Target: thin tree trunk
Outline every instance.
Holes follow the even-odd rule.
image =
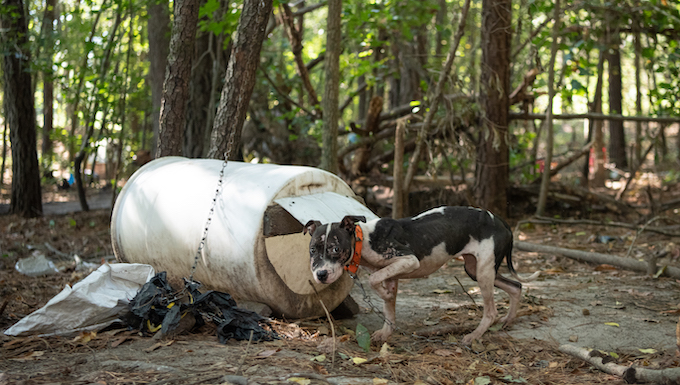
[[[544,215],[547,199],[551,174],[550,170],[552,159],[554,142],[553,119],[552,121],[553,109],[553,102],[555,94],[554,75],[554,68],[558,46],[558,39],[560,27],[560,0],[555,0],[554,5],[554,21],[551,48],[551,56],[548,71],[549,71],[548,82],[548,107],[546,116],[547,128],[546,153],[545,163],[537,207],[536,215],[540,216]]]
[[[75,139],[75,135],[78,124],[78,110],[81,97],[81,94],[87,72],[87,63],[89,54],[93,50],[89,48],[85,54],[79,71],[79,76],[76,88],[73,102],[70,106],[70,113],[71,111],[70,121],[71,125],[70,130],[70,137]],[[105,7],[107,0],[103,0],[99,10],[96,14],[88,40],[85,45],[85,47],[93,47],[92,43],[100,17],[103,12],[102,12]],[[75,155],[75,141],[69,141],[69,161],[74,163]]]
[[[81,166],[88,152],[89,143],[94,131],[94,125],[99,107],[98,84],[106,75],[110,66],[110,62],[111,54],[115,45],[117,31],[122,21],[122,5],[120,5],[117,10],[115,22],[109,35],[109,39],[106,45],[99,73],[93,85],[94,99],[94,105],[90,117],[87,122],[85,133],[83,136],[80,149],[74,160],[74,176],[80,204],[83,211],[89,211],[89,206],[86,199],[84,186],[82,178]]]
[[[164,156],[182,155],[182,147],[184,134],[186,107],[186,102],[189,97],[189,81],[191,74],[192,60],[197,28],[200,0],[176,0],[174,4],[175,8],[170,47],[163,89],[159,122],[159,138],[155,156],[156,158]]]
[[[484,115],[477,152],[474,189],[476,204],[502,216],[507,216],[507,190],[509,178],[508,122],[510,82],[509,80],[511,28],[511,0],[482,0],[482,66],[480,89],[481,105]]]
[[[637,20],[634,20],[634,24],[635,32],[634,37],[635,59],[635,73],[636,95],[636,100],[635,104],[636,108],[636,114],[641,117],[642,113],[642,108],[641,77],[641,60],[642,52],[640,40],[639,24]],[[635,122],[635,129],[634,154],[634,167],[643,163],[641,156],[642,146],[641,147],[642,135],[642,122]]]
[[[245,0],[237,29],[237,36],[229,59],[220,101],[214,122],[211,139],[211,146],[207,157],[215,159],[222,159],[227,150],[240,149],[241,133],[246,116],[249,103],[255,83],[255,76],[260,57],[260,53],[269,17],[271,13],[273,0]],[[242,159],[241,151],[231,151],[229,159]]]
[[[120,123],[121,127],[120,134],[120,142],[117,150],[115,166],[115,173],[112,191],[111,207],[113,207],[117,196],[117,185],[122,163],[122,150],[124,146],[127,111],[126,106],[126,98],[129,86],[129,78],[130,58],[133,51],[133,43],[134,33],[133,24],[134,16],[132,4],[132,0],[130,0],[130,15],[128,33],[128,51],[126,57],[125,78],[124,82],[123,93],[120,99],[121,122]]]
[[[328,0],[327,35],[325,62],[325,84],[323,102],[323,127],[321,168],[334,174],[338,174],[338,159],[337,155],[338,145],[337,141],[338,131],[339,109],[339,60],[341,49],[341,39],[342,35],[341,26],[342,0]]]
[[[167,1],[156,1],[155,0],[147,2],[148,23],[147,21],[149,48],[149,60],[150,66],[148,75],[151,88],[152,106],[150,117],[152,125],[151,154],[153,156],[158,145],[160,112],[163,93],[163,85],[169,52],[170,34],[170,12]]]
[[[0,186],[4,185],[4,175],[6,164],[7,147],[8,141],[7,142],[8,130],[8,124],[7,119],[4,119],[3,129],[2,144],[2,162],[0,166]],[[6,112],[4,112],[4,113],[6,117]]]
[[[609,38],[608,63],[609,78],[609,114],[622,114],[622,78],[621,67],[620,46],[621,42],[619,32],[615,31],[610,31]],[[628,163],[626,155],[626,145],[623,125],[623,121],[609,121],[610,136],[609,151],[610,160],[619,168],[624,169],[628,169]]]
[[[10,131],[10,138],[12,145],[12,182],[10,208],[10,213],[26,217],[42,216],[42,205],[40,177],[37,155],[36,118],[30,71],[30,51],[26,49],[28,45],[28,29],[23,0],[4,0],[2,3],[4,10],[0,15],[0,28],[4,29],[0,37],[6,51],[2,66],[4,78],[4,92],[3,96],[5,115]]]
[[[319,100],[315,90],[310,80],[308,71],[302,58],[302,51],[303,47],[302,42],[302,33],[295,27],[292,13],[287,3],[283,2],[280,4],[281,10],[281,17],[291,45],[291,49],[294,56],[297,71],[302,81],[304,88],[308,95],[310,105],[313,106],[314,111],[318,112]]]
[[[54,88],[52,66],[54,50],[54,34],[53,23],[56,11],[56,0],[47,0],[44,16],[42,29],[45,40],[46,52],[45,68],[48,69],[42,72],[43,82],[43,120],[42,139],[41,158],[44,171],[50,171],[52,159],[52,143],[51,136],[53,129],[53,121],[54,111],[53,107],[54,95]]]
[[[604,148],[603,127],[603,120],[589,119],[589,130],[593,132],[593,163],[594,169],[592,187],[603,187],[606,178],[604,165],[605,161],[603,149]],[[597,67],[597,79],[595,91],[592,102],[588,104],[590,111],[596,113],[601,113],[602,109],[602,97],[603,81],[604,63],[605,57],[604,52],[600,51],[600,55]],[[585,167],[590,167],[587,163]],[[584,177],[588,177],[586,173]]]

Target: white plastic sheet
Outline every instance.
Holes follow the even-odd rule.
[[[118,319],[120,315],[126,312],[129,301],[134,297],[142,286],[156,274],[151,265],[119,263],[117,264],[104,264],[81,281],[71,287],[67,285],[61,292],[50,300],[46,305],[25,317],[5,331],[6,335],[18,336],[35,335],[47,336],[52,335],[67,335],[88,330],[97,330],[109,325]]]

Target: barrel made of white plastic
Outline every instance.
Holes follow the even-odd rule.
[[[227,292],[237,299],[265,303],[278,315],[294,318],[324,315],[319,299],[330,309],[337,307],[349,293],[352,283],[347,275],[329,285],[313,284],[308,251],[309,235],[298,233],[264,237],[263,222],[265,211],[279,202],[290,209],[305,206],[303,216],[323,216],[336,222],[344,214],[375,216],[366,207],[324,202],[327,193],[345,199],[354,197],[352,190],[338,176],[312,167],[253,164],[229,161],[224,171],[221,188],[211,216],[210,212],[224,162],[218,160],[165,157],[150,162],[133,174],[117,198],[112,214],[111,233],[114,252],[119,261],[150,264],[158,271],[166,271],[172,277],[188,277],[209,216],[210,220],[204,249],[199,258],[194,278],[210,289]],[[316,200],[303,199],[322,196]]]

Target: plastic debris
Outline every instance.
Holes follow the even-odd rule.
[[[217,325],[217,334],[220,342],[225,343],[232,338],[239,340],[250,340],[252,331],[252,341],[268,341],[278,338],[277,334],[273,331],[267,319],[252,311],[238,308],[237,304],[229,294],[216,291],[208,291],[202,294],[198,289],[201,283],[185,281],[185,288],[180,291],[176,291],[168,284],[166,272],[160,272],[142,287],[129,304],[130,314],[124,320],[132,327],[146,333],[154,333],[160,330],[165,336],[178,330],[181,320],[187,316],[195,318],[195,323],[191,326],[198,328],[208,322],[212,322]]]
[[[153,267],[148,265],[120,263],[120,264],[104,264],[85,278],[71,287],[67,285],[63,290],[49,301],[46,305],[25,317],[5,331],[5,335],[21,336],[37,334],[43,336],[56,335],[69,335],[88,330],[99,330],[115,322],[124,314],[128,312],[128,302],[138,291],[155,273]]]
[[[37,250],[35,250],[32,256],[20,259],[15,263],[15,269],[20,273],[32,277],[48,275],[60,272],[59,271],[53,262],[46,258],[44,254]]]

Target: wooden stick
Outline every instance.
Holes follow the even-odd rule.
[[[637,367],[619,365],[613,362],[614,358],[597,350],[590,350],[572,345],[564,344],[557,349],[561,352],[583,360],[594,366],[603,372],[621,377],[628,383],[643,383],[670,384],[680,382],[680,368],[671,368],[656,370]]]

